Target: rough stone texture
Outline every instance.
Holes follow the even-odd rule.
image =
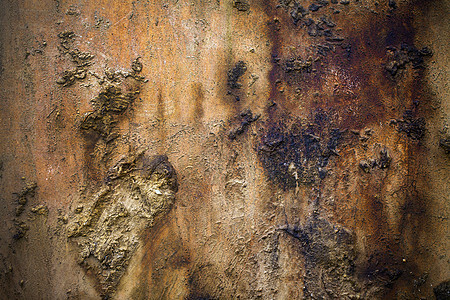
[[[369,1],[275,0],[60,1],[8,0],[0,1],[0,91],[1,103],[0,190],[0,299],[429,299],[444,299],[449,293],[449,146],[449,2],[442,0]]]

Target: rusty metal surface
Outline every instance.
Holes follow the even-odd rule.
[[[18,299],[448,299],[450,291],[448,214],[449,210],[449,42],[449,1],[288,0],[56,1],[1,1],[0,6],[0,47],[1,125],[0,170],[1,189],[0,298]]]

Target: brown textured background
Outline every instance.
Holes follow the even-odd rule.
[[[0,79],[1,119],[0,176],[1,184],[0,297],[7,299],[100,299],[101,290],[95,277],[77,263],[77,247],[67,238],[66,223],[71,221],[76,204],[91,201],[88,196],[104,185],[107,172],[118,160],[144,148],[152,155],[166,154],[178,176],[178,191],[173,209],[141,234],[141,240],[114,292],[105,296],[115,299],[381,299],[434,299],[433,288],[450,279],[449,256],[449,110],[449,1],[437,1],[287,1],[176,0],[158,1],[2,1],[0,5]],[[105,70],[131,71],[131,63],[139,57],[144,67],[139,75],[149,80],[138,87],[140,92],[113,126],[114,140],[80,129],[86,113],[94,110],[91,100],[100,94]],[[70,31],[75,33],[72,47],[94,55],[85,78],[66,86],[56,83],[65,71],[76,67],[64,51],[58,34]],[[240,60],[246,65],[242,76],[235,76],[237,86],[232,87],[232,71]],[[21,195],[27,199],[23,214],[15,215]],[[401,66],[397,73],[388,71],[393,61]],[[390,162],[382,166],[382,150],[386,150]],[[298,4],[310,12],[300,19]],[[36,184],[35,192],[26,194],[26,185]],[[359,165],[367,160],[367,174]],[[49,214],[36,212],[39,204]],[[336,24],[328,27],[322,16]],[[450,293],[448,282],[442,293]],[[316,10],[310,3],[323,4]],[[424,55],[426,46],[433,55]]]

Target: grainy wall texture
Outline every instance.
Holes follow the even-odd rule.
[[[443,0],[165,0],[158,1],[6,0],[0,1],[0,182],[0,299],[450,299],[450,235],[449,231],[450,187],[450,92],[449,85],[450,1]]]

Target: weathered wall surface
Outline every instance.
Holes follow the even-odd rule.
[[[449,128],[449,1],[288,0],[46,1],[4,1],[0,5],[0,73],[1,119],[0,176],[1,183],[0,270],[0,298],[15,299],[448,299],[450,291],[449,244]]]

